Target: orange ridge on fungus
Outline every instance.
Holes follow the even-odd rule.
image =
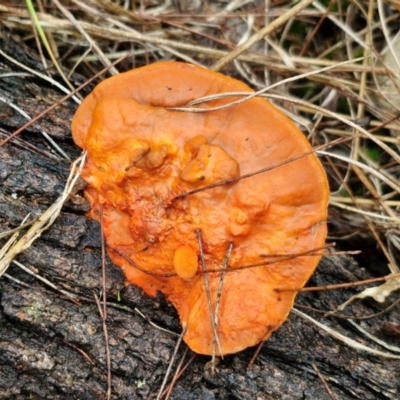
[[[185,105],[192,100],[208,95],[234,91],[251,92],[250,88],[236,80],[194,65],[177,62],[162,62],[133,70],[108,79],[98,85],[78,109],[72,123],[73,138],[78,146],[88,151],[88,157],[82,175],[88,184],[85,194],[91,205],[90,217],[99,220],[99,205],[103,204],[103,223],[107,244],[119,251],[108,250],[109,257],[123,269],[128,281],[140,287],[152,297],[160,290],[177,309],[182,325],[188,327],[183,339],[194,352],[212,355],[213,343],[213,329],[210,318],[204,279],[200,266],[196,232],[201,231],[202,249],[207,270],[221,270],[230,242],[233,246],[221,293],[217,331],[221,352],[217,348],[216,355],[234,353],[267,339],[285,320],[293,305],[295,292],[276,292],[276,288],[298,288],[304,285],[317,266],[321,256],[301,256],[250,269],[234,270],[239,266],[260,263],[264,254],[296,254],[323,246],[326,234],[327,205],[329,192],[326,176],[316,156],[311,154],[261,174],[174,200],[180,194],[273,165],[310,151],[311,147],[301,131],[281,112],[265,99],[256,98],[222,110],[198,113],[173,111],[166,108]],[[207,274],[212,307],[215,311],[221,271]],[[203,103],[201,107],[214,107],[227,104],[237,99],[231,97]]]

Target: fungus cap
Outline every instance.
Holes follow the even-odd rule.
[[[191,349],[201,354],[212,354],[214,342],[205,284],[207,278],[212,308],[215,312],[218,289],[228,247],[233,246],[224,277],[219,306],[217,333],[220,346],[216,348],[216,354],[234,353],[265,340],[285,321],[293,304],[295,293],[275,290],[303,287],[317,265],[321,256],[315,254],[290,257],[324,246],[329,191],[325,174],[316,156],[311,154],[283,164],[287,160],[310,151],[311,147],[301,131],[281,112],[265,99],[257,98],[220,110],[197,113],[174,111],[167,108],[185,105],[192,100],[208,95],[229,92],[251,92],[250,88],[238,81],[200,67],[178,62],[162,62],[133,70],[108,79],[98,85],[78,109],[72,123],[73,138],[78,146],[88,151],[88,157],[82,176],[89,183],[85,193],[92,207],[89,216],[99,220],[99,205],[103,205],[103,223],[110,258],[123,269],[127,279],[153,296],[160,290],[177,308],[182,325],[188,327],[184,339]],[[281,165],[264,173],[176,199],[183,193],[277,164]],[[229,97],[204,103],[200,106],[209,108],[227,104],[239,98]],[[207,270],[215,271],[203,275],[197,264],[202,253]],[[237,269],[252,264],[260,265],[254,268]],[[199,231],[201,239],[201,252],[198,244]]]

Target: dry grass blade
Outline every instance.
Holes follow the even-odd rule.
[[[30,226],[32,224],[26,222],[31,214],[28,214],[23,220],[19,227],[9,231],[3,232],[1,233],[0,238],[9,236],[10,234],[12,235],[9,239],[3,246],[0,250],[0,260],[5,256],[11,246],[14,244],[18,237],[20,231],[26,227]]]
[[[156,400],[160,400],[164,391],[169,375],[172,369],[173,364],[177,355],[178,351],[184,335],[186,332],[186,328],[184,328],[181,334],[178,339],[173,353],[167,370],[165,374],[164,379],[161,386],[157,396]]]
[[[263,38],[271,33],[289,20],[302,10],[311,4],[315,0],[303,0],[291,8],[268,25],[259,31],[243,43],[230,53],[225,56],[216,62],[211,68],[213,71],[218,71],[222,68],[227,64],[235,59],[242,53],[248,49]]]
[[[66,88],[54,79],[31,68],[30,68],[14,59],[14,58],[10,56],[0,49],[0,55],[20,68],[27,71],[28,72],[33,75],[37,76],[45,81],[49,82],[63,92],[63,93],[68,94],[70,93],[70,90]],[[71,98],[78,104],[80,104],[81,100],[76,96],[72,96]]]
[[[12,262],[27,273],[33,276],[37,279],[41,281],[51,288],[61,293],[73,301],[77,304],[77,296],[72,293],[71,293],[59,288],[54,284],[47,279],[34,272],[30,269],[21,263],[15,260]]]
[[[321,323],[304,313],[294,308],[292,311],[295,314],[311,322],[321,329],[328,333],[333,337],[345,343],[349,347],[359,351],[363,351],[372,354],[386,358],[396,359],[400,359],[400,356],[389,353],[383,352],[367,346],[352,339],[325,325]]]
[[[400,182],[384,175],[378,171],[372,168],[365,164],[344,156],[330,152],[328,152],[321,150],[317,150],[318,154],[338,159],[339,160],[344,161],[352,165],[354,165],[374,176],[384,182],[394,190],[397,192],[400,192]]]
[[[372,341],[389,350],[395,352],[399,353],[400,351],[400,347],[395,346],[391,345],[368,332],[359,325],[355,323],[352,319],[348,319],[349,322],[358,330],[365,336]]]
[[[68,156],[51,137],[48,133],[42,130],[41,131],[42,134],[45,138],[66,160],[70,161],[69,157]],[[15,110],[23,116],[29,121],[32,121],[32,118],[28,115],[21,109],[13,103],[10,101],[0,96],[0,102],[7,104],[7,105]],[[1,142],[2,143],[7,142],[8,138]]]
[[[191,358],[189,360],[185,365],[183,365],[187,352],[188,348],[186,348],[184,353],[179,364],[176,369],[174,376],[171,381],[170,385],[165,390],[163,394],[165,393],[165,397],[164,400],[168,400],[170,397],[174,386],[178,379],[182,376],[185,371],[194,360],[195,359],[197,355],[193,354]]]
[[[64,102],[70,98],[75,96],[76,92],[77,93],[109,69],[109,67],[106,67],[94,75],[84,83],[78,87],[68,94],[58,102],[56,102],[51,106],[41,113],[40,113],[33,118],[27,123],[15,131],[9,136],[5,139],[0,142],[0,147],[4,145],[24,130],[35,122],[43,117],[50,111],[56,108],[60,104]],[[116,65],[127,57],[127,53],[112,63],[112,65]]]
[[[204,285],[207,297],[207,301],[209,312],[210,319],[213,332],[213,346],[212,369],[212,373],[216,372],[215,371],[215,348],[218,347],[219,354],[222,354],[222,350],[220,344],[216,323],[216,317],[214,314],[213,305],[210,288],[209,286],[208,277],[206,272],[207,268],[204,256],[202,241],[201,234],[201,230],[196,230],[198,245],[200,253],[200,258],[201,266],[203,274],[204,281]]]
[[[297,291],[306,292],[319,291],[336,290],[342,288],[347,288],[355,286],[365,285],[380,282],[394,280],[398,280],[400,277],[400,273],[395,274],[390,274],[386,276],[377,278],[372,278],[355,282],[348,283],[344,283],[322,286],[287,289],[284,288],[276,289],[278,292],[283,291],[281,292],[290,291]],[[343,309],[340,307],[344,307],[348,303],[346,302],[337,309]],[[382,291],[381,294],[385,293],[387,295],[391,293],[391,291],[388,292]],[[371,293],[375,294],[376,288],[371,288],[373,289]]]
[[[63,6],[61,4],[58,0],[53,0],[54,4],[59,8],[66,17],[77,29],[85,38],[93,49],[98,55],[99,58],[102,62],[105,67],[108,68],[109,72],[114,75],[118,73],[118,71],[106,57],[98,45],[91,38],[84,30],[79,24],[74,17],[72,13],[71,13]]]
[[[393,275],[389,276],[391,279],[379,286],[365,289],[364,291],[355,295],[351,297],[344,303],[338,307],[337,311],[342,311],[352,302],[357,299],[363,299],[371,297],[376,301],[381,303],[385,302],[386,298],[396,291],[400,290],[400,277],[398,273],[397,276]]]
[[[33,223],[31,227],[22,238],[17,241],[3,256],[0,261],[0,276],[6,271],[9,265],[17,255],[29,248],[32,243],[46,230],[51,226],[59,214],[63,206],[73,191],[75,185],[80,175],[80,173],[85,161],[85,155],[74,162],[71,168],[71,172],[66,184],[63,194]],[[78,165],[78,171],[76,169]]]
[[[59,156],[55,154],[53,154],[50,149],[50,151],[45,150],[38,147],[25,140],[21,140],[21,138],[14,138],[13,143],[13,144],[22,149],[25,149],[33,153],[38,155],[42,155],[49,159],[56,161],[60,161],[61,160]],[[0,129],[0,138],[6,139],[12,134],[2,129]],[[1,238],[1,233],[0,236]]]
[[[38,17],[31,0],[26,0],[27,7],[33,22],[35,29],[37,29],[39,35],[52,61],[57,70],[64,81],[71,90],[73,90],[73,87],[63,72],[57,61],[55,56],[48,41],[45,33],[39,21]]]

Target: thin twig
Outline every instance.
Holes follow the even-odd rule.
[[[196,233],[198,244],[200,255],[201,264],[203,275],[205,290],[207,298],[207,301],[209,312],[213,334],[213,349],[215,344],[218,346],[218,350],[221,355],[223,354],[222,351],[215,322],[215,318],[213,314],[213,308],[211,294],[208,279],[206,272],[207,268],[205,261],[202,242],[201,231],[198,229],[196,229]],[[215,371],[215,356],[212,364],[212,373],[216,372]]]
[[[107,322],[104,316],[103,309],[100,301],[97,295],[95,293],[94,295],[95,301],[101,318],[102,320],[102,327],[105,345],[106,362],[107,374],[107,385],[106,396],[107,400],[111,399],[111,367],[110,369],[111,363],[108,332],[107,323]]]
[[[276,288],[275,291],[280,292],[309,292],[318,291],[335,290],[345,288],[370,284],[379,282],[383,282],[392,279],[396,279],[400,277],[400,273],[395,274],[390,274],[383,277],[376,278],[372,278],[355,282],[336,284],[314,287],[292,288]]]
[[[263,346],[265,341],[261,341],[258,345],[254,353],[247,366],[248,371],[252,366],[257,358]]]
[[[218,287],[217,296],[214,315],[215,324],[215,328],[217,332],[218,330],[219,311],[220,305],[222,292],[224,280],[229,261],[232,251],[233,247],[233,243],[229,243],[228,247],[223,264],[223,270],[221,274]],[[212,365],[215,365],[216,348],[216,344],[213,340],[212,357]]]
[[[319,253],[319,251],[324,249],[328,249],[334,246],[334,243],[328,244],[322,247],[315,248],[302,252],[290,254],[261,254],[258,256],[265,258],[276,258],[273,260],[267,261],[263,261],[256,263],[244,265],[235,266],[231,266],[227,269],[221,268],[214,268],[205,270],[197,271],[195,275],[200,274],[219,273],[224,271],[227,273],[233,272],[235,271],[270,265],[280,262],[290,260],[301,256],[320,257],[323,255],[328,255],[330,254]],[[107,247],[116,252],[122,257],[131,265],[138,270],[147,274],[151,276],[162,277],[166,278],[178,276],[176,273],[159,273],[147,270],[143,268],[138,266],[137,264],[121,251],[113,247],[107,246]],[[358,250],[352,253],[354,254],[358,254]]]
[[[312,150],[302,153],[298,155],[285,160],[281,162],[246,174],[241,175],[237,177],[224,180],[205,186],[189,191],[183,193],[177,196],[170,201],[173,202],[181,199],[190,195],[196,194],[206,190],[209,190],[216,187],[222,186],[263,173],[267,172],[296,161],[309,155],[328,147],[343,143],[347,140],[344,138],[338,138],[332,142],[314,147]]]
[[[36,122],[51,111],[83,89],[85,87],[107,71],[110,67],[106,67],[99,72],[94,75],[89,79],[85,82],[48,108],[34,117],[29,121],[21,127],[15,131],[7,138],[0,142],[0,147],[1,147],[13,138],[22,132],[28,127]],[[113,62],[111,65],[116,65],[129,56],[129,52],[122,57]]]
[[[318,369],[314,363],[311,363],[312,367],[323,384],[325,388],[325,389],[332,400],[336,400],[336,398],[327,383],[325,379]]]
[[[329,334],[333,337],[351,347],[359,351],[391,359],[400,359],[400,355],[396,355],[389,353],[380,351],[365,345],[340,333],[329,327],[317,321],[309,316],[294,308],[293,308],[291,312],[302,317],[302,318],[307,320],[315,325]]]
[[[106,272],[106,257],[105,248],[104,229],[103,210],[103,206],[104,205],[100,204],[100,218],[101,240],[101,248],[102,270],[102,291],[103,309],[102,311],[103,329],[106,348],[107,374],[107,390],[106,395],[108,400],[111,398],[111,359],[109,345],[107,323],[107,290],[106,283],[107,279]]]
[[[165,387],[175,359],[180,345],[185,334],[187,329],[187,325],[182,331],[182,332],[178,339],[172,356],[167,370],[164,377],[163,381],[158,394],[156,400],[160,400],[163,393]]]
[[[75,294],[71,293],[59,288],[54,284],[47,279],[36,273],[31,270],[21,263],[14,259],[13,264],[14,264],[27,273],[33,276],[37,279],[41,281],[56,291],[61,293],[64,295],[74,303],[78,305],[80,304],[77,300],[77,296]]]
[[[91,357],[85,352],[84,351],[73,344],[65,340],[62,341],[69,346],[74,349],[82,355],[91,365],[95,365],[95,363]]]
[[[168,400],[172,392],[174,386],[179,376],[181,375],[183,362],[184,362],[189,349],[190,348],[186,347],[184,353],[181,358],[178,365],[177,366],[173,377],[169,385],[164,391],[162,395],[166,394],[165,395],[164,400]]]
[[[400,297],[390,305],[383,310],[378,312],[363,316],[356,317],[356,316],[344,314],[337,311],[322,310],[298,304],[294,305],[298,308],[322,314],[326,317],[332,317],[342,319],[362,320],[366,320],[375,318],[380,316],[388,312],[395,307],[400,303]]]

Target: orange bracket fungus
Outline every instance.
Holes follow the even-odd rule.
[[[223,355],[237,352],[267,339],[285,320],[293,305],[295,292],[278,290],[302,287],[316,268],[321,256],[315,249],[323,247],[325,241],[327,206],[329,192],[325,173],[306,138],[290,120],[265,99],[255,98],[223,109],[199,112],[173,110],[201,97],[228,92],[253,92],[250,88],[236,80],[200,67],[178,62],[160,62],[115,76],[100,83],[78,108],[72,123],[73,138],[78,146],[87,150],[87,161],[82,174],[88,184],[85,194],[91,205],[90,217],[99,220],[100,204],[103,212],[103,225],[110,258],[123,269],[128,281],[139,286],[150,296],[162,291],[178,311],[182,326],[186,328],[184,340],[192,350],[198,353]],[[205,102],[201,107],[212,108],[229,104],[240,97],[227,97]],[[236,178],[267,167],[276,167],[241,180]],[[230,182],[192,193],[187,193],[226,180]]]

